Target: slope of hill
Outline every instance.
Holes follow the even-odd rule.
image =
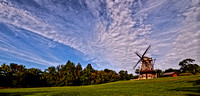
[[[165,95],[163,96],[170,95],[168,96],[177,95],[188,95],[199,96],[200,94],[200,75],[195,75],[191,76],[187,76],[171,77],[161,78],[146,80],[140,80],[124,81],[120,81],[111,83],[95,85],[83,86],[76,86],[56,87],[50,87],[30,88],[22,88],[4,89],[0,89],[0,96],[7,96],[32,95],[38,95],[40,96],[45,95],[43,96],[50,95],[56,95],[61,96],[59,95],[68,96],[72,95],[85,96],[91,96],[98,95],[111,96],[111,95],[115,96],[119,96],[142,95],[149,95],[154,96],[158,95],[160,96]]]

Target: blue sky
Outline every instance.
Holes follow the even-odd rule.
[[[185,58],[192,58],[196,60],[196,63],[200,64],[200,1],[198,0],[0,0],[0,64],[6,63],[8,64],[12,62],[24,65],[29,68],[33,67],[43,69],[45,69],[50,66],[56,66],[60,64],[64,64],[69,60],[76,63],[80,62],[84,68],[90,62],[94,68],[100,70],[107,68],[112,69],[117,71],[122,70],[128,70],[129,73],[134,73],[133,67],[139,59],[135,54],[135,50],[142,54],[147,47],[151,44],[151,48],[146,56],[156,58],[156,62],[155,67],[163,70],[169,68],[179,68],[178,63]]]

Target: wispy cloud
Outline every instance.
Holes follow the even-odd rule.
[[[169,1],[149,0],[144,2],[139,0],[137,1],[128,0],[124,1],[118,0],[111,1],[109,0],[85,1],[79,0],[71,2],[69,1],[44,1],[36,0],[34,1],[30,1],[32,5],[26,1],[21,5],[17,2],[2,1],[0,4],[0,22],[8,26],[15,33],[16,30],[24,30],[18,35],[26,37],[31,35],[23,35],[24,31],[28,31],[38,35],[34,38],[41,38],[37,41],[47,42],[50,38],[50,43],[45,43],[49,47],[55,48],[58,43],[72,48],[84,54],[82,58],[86,61],[90,61],[96,64],[101,68],[112,68],[118,71],[123,69],[133,73],[132,66],[140,59],[135,55],[135,51],[143,52],[150,43],[152,47],[147,55],[157,57],[156,68],[165,69],[171,67],[178,68],[178,62],[183,59],[188,57],[196,59],[198,64],[200,59],[198,55],[200,46],[199,41],[199,30],[200,26],[199,19],[199,0],[193,0],[193,2],[186,1]],[[55,62],[51,62],[43,58],[42,54],[38,54],[34,53],[34,48],[29,50],[27,45],[22,51],[9,42],[14,42],[10,37],[6,37],[12,40],[0,39],[3,45],[0,47],[2,51],[14,54],[18,54],[19,58],[38,63],[43,63],[50,65],[56,64],[64,61],[55,57],[53,53],[46,53]],[[11,51],[2,46],[4,46],[16,49]],[[2,37],[7,35],[1,31]],[[43,47],[35,47],[38,48],[45,48]],[[32,58],[27,56],[33,56]],[[41,39],[46,38],[48,39]]]

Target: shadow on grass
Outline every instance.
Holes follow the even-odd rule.
[[[78,92],[60,92],[62,93],[58,93],[53,96],[80,96],[82,95]]]
[[[39,93],[43,93],[48,92],[50,91],[38,91],[36,92],[8,92],[10,93],[6,92],[0,93],[0,96],[20,96],[29,95],[33,95]]]
[[[190,81],[187,83],[193,83],[193,86],[191,87],[182,87],[175,89],[172,90],[174,91],[183,91],[190,92],[190,94],[186,94],[184,95],[193,96],[200,96],[200,80],[195,80],[197,81]]]
[[[194,86],[199,85],[200,85],[200,79],[195,81],[191,81],[189,82],[193,83]]]

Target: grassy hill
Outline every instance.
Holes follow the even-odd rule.
[[[0,89],[0,96],[6,96],[33,95],[43,96],[50,95],[54,95],[61,96],[59,95],[68,96],[72,95],[85,96],[92,96],[97,95],[97,96],[101,95],[108,96],[114,95],[112,96],[118,96],[147,95],[154,96],[158,95],[160,96],[164,95],[165,96],[170,95],[168,96],[177,95],[185,95],[200,96],[200,75],[192,75],[194,76],[189,76],[169,77],[161,78],[146,80],[137,80],[125,81],[121,81],[110,83],[96,85],[82,86],[76,86],[56,87],[50,87],[30,88],[22,88],[4,89]]]

